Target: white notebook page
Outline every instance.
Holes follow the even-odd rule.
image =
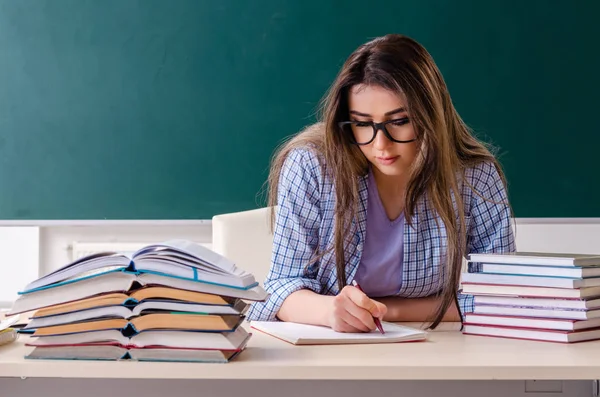
[[[253,328],[292,343],[312,343],[323,344],[346,343],[381,343],[401,341],[418,340],[425,339],[427,335],[425,331],[396,324],[385,322],[381,323],[386,334],[382,334],[377,330],[366,333],[347,333],[337,332],[328,327],[310,325],[288,322],[253,321],[249,324]]]

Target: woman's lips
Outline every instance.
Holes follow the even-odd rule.
[[[377,162],[382,165],[390,165],[394,163],[399,157],[400,156],[388,156],[384,157],[376,157]]]

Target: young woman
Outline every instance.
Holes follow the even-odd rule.
[[[305,130],[285,144],[274,157],[270,177],[269,205],[276,207],[272,264],[264,286],[271,295],[267,301],[253,304],[247,316],[248,320],[280,320],[328,326],[340,332],[363,332],[375,329],[374,317],[388,321],[430,321],[433,329],[442,321],[461,321],[461,313],[472,310],[472,298],[459,293],[459,284],[463,260],[469,253],[514,251],[515,247],[504,176],[498,163],[488,149],[472,135],[455,110],[441,74],[428,52],[414,40],[402,35],[387,35],[360,46],[347,60],[323,101],[321,121]],[[353,279],[359,283],[360,289],[351,285]]]

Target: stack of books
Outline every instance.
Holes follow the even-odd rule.
[[[268,295],[251,274],[239,268],[229,260],[205,247],[185,240],[173,240],[141,248],[131,256],[110,252],[96,254],[80,259],[30,283],[15,302],[9,315],[33,311],[30,321],[21,332],[31,332],[31,337],[27,344],[35,348],[25,357],[33,359],[68,359],[166,361],[228,362],[242,352],[251,336],[241,325],[250,301],[264,301]]]
[[[571,343],[600,339],[600,255],[518,252],[497,254],[470,254],[470,268],[478,271],[463,273],[462,278],[463,293],[474,296],[474,312],[465,314],[463,332],[467,334]]]

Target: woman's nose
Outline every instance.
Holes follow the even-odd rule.
[[[384,132],[382,128],[380,128],[377,132],[375,137],[373,141],[373,148],[379,150],[383,150],[393,142],[388,139]]]

